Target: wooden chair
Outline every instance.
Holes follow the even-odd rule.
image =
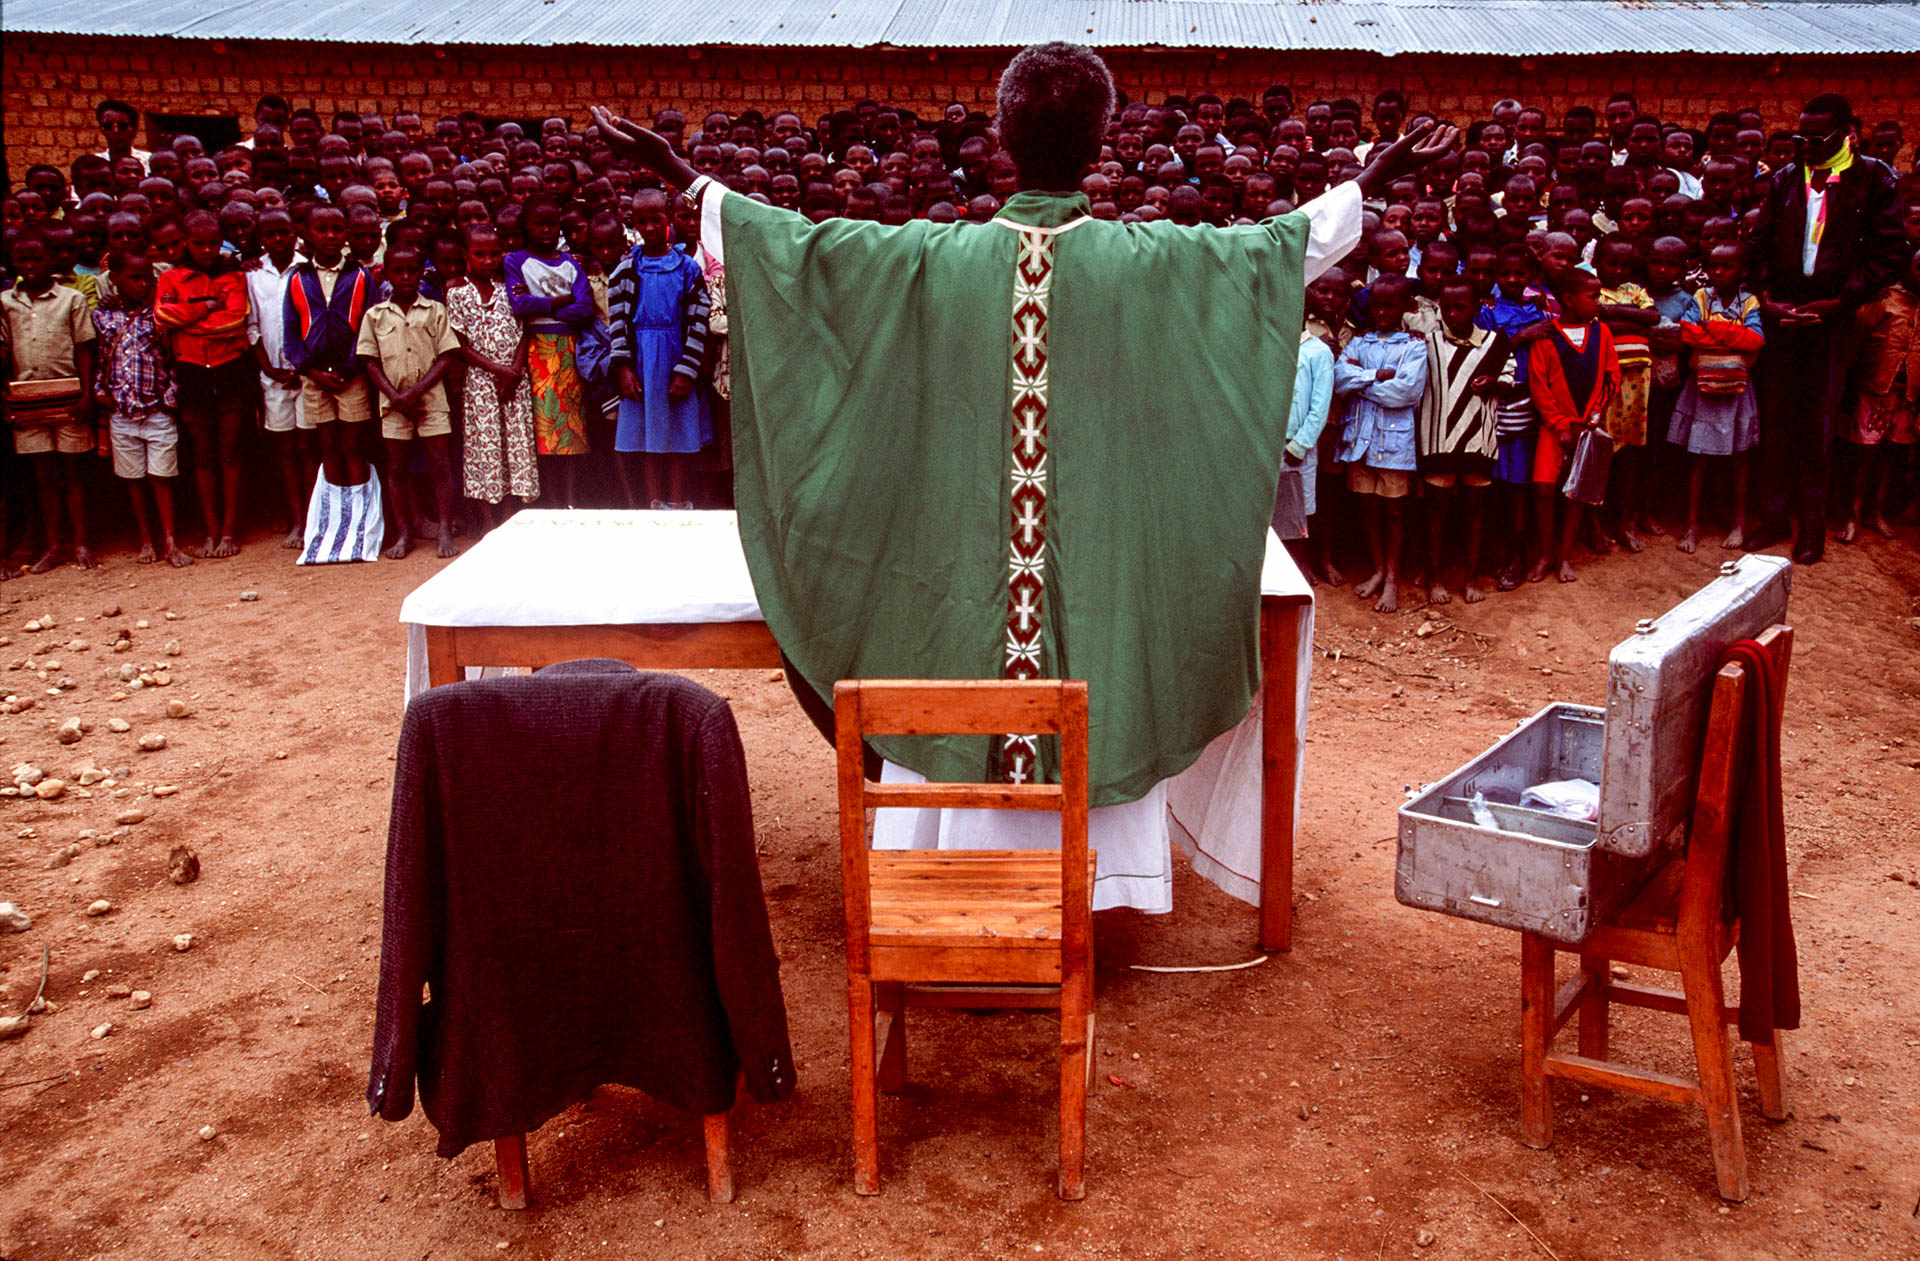
[[[905,1083],[905,1007],[1058,1007],[1060,1014],[1059,1196],[1074,1201],[1084,1196],[1085,1106],[1093,1059],[1091,888],[1095,855],[1087,850],[1087,690],[1084,681],[847,681],[834,689],[849,992],[855,1192],[878,1194],[877,1090],[899,1091]],[[1010,732],[1060,735],[1061,784],[875,784],[865,780],[861,739],[869,733],[997,735]],[[867,846],[866,809],[875,807],[1059,810],[1062,821],[1061,850],[873,851]]]
[[[528,1203],[529,1171],[525,1134],[521,1133],[494,1139],[496,1167],[499,1184],[498,1201],[502,1209],[524,1210]],[[735,1198],[730,1159],[730,1136],[729,1113],[723,1112],[703,1116],[709,1200],[728,1204]]]
[[[1630,904],[1579,947],[1580,969],[1555,993],[1555,941],[1529,932],[1523,937],[1522,988],[1523,1141],[1542,1149],[1552,1140],[1551,1079],[1558,1078],[1705,1108],[1720,1196],[1731,1201],[1745,1200],[1749,1190],[1727,1024],[1739,1016],[1724,1000],[1721,966],[1738,941],[1739,923],[1724,913],[1733,797],[1742,766],[1737,731],[1745,690],[1758,685],[1741,665],[1729,663],[1715,677],[1686,856],[1669,863]],[[1608,1058],[1608,1015],[1612,1002],[1689,1017],[1697,1068],[1695,1079],[1627,1067]],[[1771,1042],[1752,1044],[1763,1116],[1784,1120],[1781,1031],[1773,1030]],[[1679,973],[1680,991],[1616,981],[1609,970],[1615,962]],[[1792,628],[1776,625],[1758,637],[1775,668],[1783,694],[1791,650]],[[1579,1014],[1577,1055],[1552,1052],[1553,1037],[1575,1012]]]

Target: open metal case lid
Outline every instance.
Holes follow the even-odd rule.
[[[1644,622],[1610,653],[1598,829],[1600,847],[1625,855],[1643,855],[1664,844],[1690,812],[1712,680],[1727,646],[1785,620],[1792,564],[1784,557],[1752,553],[1723,565],[1716,579],[1660,617]]]

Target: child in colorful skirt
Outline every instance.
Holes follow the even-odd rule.
[[[544,198],[527,202],[524,217],[526,248],[508,254],[504,270],[511,309],[528,331],[527,378],[531,393],[537,449],[549,487],[558,484],[558,505],[571,508],[577,500],[577,462],[570,457],[584,456],[588,449],[583,387],[576,363],[576,339],[593,321],[593,304],[586,268],[560,248],[561,214],[557,204]]]

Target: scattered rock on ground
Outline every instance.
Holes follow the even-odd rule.
[[[241,602],[256,602],[259,598],[259,593],[255,590],[250,589],[241,592],[239,598]]]
[[[144,1010],[151,1007],[153,999],[151,992],[142,990],[133,990],[129,996],[131,1010]]]
[[[92,1029],[89,1036],[96,1040],[104,1039],[114,1031],[114,1025],[110,1022],[103,1022]]]
[[[1423,1228],[1416,1233],[1415,1240],[1416,1244],[1421,1247],[1431,1247],[1437,1240],[1437,1236],[1431,1231]]]
[[[212,1125],[205,1125],[197,1133],[198,1141],[205,1142],[212,1141],[218,1133]]]
[[[30,1026],[30,1020],[28,1016],[14,1016],[0,1017],[0,1041],[8,1040],[22,1036],[27,1032]]]
[[[114,820],[116,824],[129,826],[138,824],[144,821],[148,816],[146,811],[137,808],[133,808],[117,812]]]
[[[108,998],[130,998],[133,991],[130,986],[122,984],[116,984],[108,986],[107,993]]]
[[[91,917],[99,917],[110,913],[114,908],[113,904],[107,899],[98,899],[89,905],[86,910],[86,914]]]
[[[163,650],[164,654],[168,656],[178,656],[181,652],[181,646],[178,640],[170,640],[166,644]]]
[[[190,933],[179,933],[172,938],[173,948],[178,952],[185,952],[191,949],[194,941],[194,935]]]
[[[131,731],[131,723],[125,719],[116,717],[108,720],[109,730],[116,733],[126,733]]]
[[[200,876],[200,863],[196,853],[188,846],[175,846],[170,853],[168,875],[170,880],[176,884],[185,884],[195,882]]]
[[[192,711],[191,706],[186,701],[175,698],[168,701],[166,707],[167,716],[174,719],[181,719],[189,716]]]
[[[56,733],[57,738],[61,744],[71,744],[79,742],[84,736],[81,720],[77,717],[72,717],[61,723]]]
[[[56,778],[48,778],[43,780],[34,787],[34,795],[43,800],[53,800],[63,795],[66,789],[66,781]]]
[[[83,852],[78,844],[70,844],[54,850],[45,863],[45,867],[50,870],[67,866]]]
[[[163,750],[166,746],[166,737],[159,733],[147,733],[138,738],[138,747],[143,751],[151,752]]]
[[[0,902],[0,931],[23,932],[31,928],[33,922],[31,917],[21,910],[13,902]]]

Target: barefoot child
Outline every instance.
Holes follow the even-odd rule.
[[[304,416],[299,378],[286,353],[286,295],[292,268],[305,259],[298,251],[292,219],[284,210],[271,209],[258,216],[255,233],[264,253],[257,266],[246,274],[249,308],[247,332],[260,378],[263,423],[278,462],[291,525],[282,546],[297,550],[302,544],[306,497],[319,463],[313,423]]]
[[[1603,422],[1615,445],[1608,499],[1616,539],[1631,552],[1643,551],[1645,544],[1634,528],[1645,509],[1642,461],[1647,443],[1649,384],[1652,355],[1647,333],[1661,318],[1651,296],[1632,279],[1637,263],[1634,242],[1616,235],[1597,244],[1594,262],[1601,284],[1601,318],[1612,334],[1621,372],[1620,392],[1607,406]]]
[[[1744,254],[1738,245],[1721,245],[1707,259],[1709,286],[1699,289],[1680,321],[1682,343],[1694,351],[1692,370],[1676,406],[1666,439],[1689,452],[1687,524],[1676,546],[1684,553],[1697,549],[1703,483],[1710,464],[1731,456],[1735,474],[1734,522],[1723,546],[1739,550],[1745,543],[1749,452],[1757,445],[1759,434],[1758,412],[1751,380],[1751,363],[1764,342],[1759,300],[1743,287]]]
[[[558,505],[570,508],[577,500],[577,460],[588,452],[584,393],[576,362],[576,339],[593,321],[591,289],[584,266],[560,249],[561,213],[557,203],[538,196],[526,202],[524,216],[526,247],[507,254],[504,274],[512,309],[530,333],[528,371],[538,448],[543,464],[543,482],[557,493]]]
[[[1892,459],[1887,443],[1911,450],[1920,438],[1920,254],[1914,253],[1901,280],[1859,310],[1854,321],[1862,343],[1859,365],[1859,401],[1849,437],[1854,450],[1853,487],[1849,514],[1840,537],[1843,542],[1853,542],[1862,521],[1887,539],[1895,536],[1886,514]]]
[[[402,245],[387,250],[384,269],[392,297],[370,308],[361,324],[356,351],[381,398],[381,426],[388,453],[388,476],[398,537],[384,554],[389,559],[402,559],[411,551],[413,522],[416,516],[410,466],[412,439],[422,439],[428,457],[434,493],[439,557],[457,555],[452,533],[453,486],[449,451],[451,431],[450,410],[442,381],[460,344],[450,326],[446,306],[419,294],[425,263],[418,248]]]
[[[633,220],[642,240],[616,272],[610,288],[612,358],[620,383],[621,398],[615,448],[620,454],[643,453],[643,474],[650,507],[691,508],[687,487],[690,459],[713,441],[711,414],[705,396],[695,388],[704,361],[708,306],[704,278],[698,261],[670,247],[668,199],[656,190],[643,190],[633,198]]]
[[[11,238],[11,263],[19,278],[13,287],[0,292],[0,352],[15,453],[27,457],[34,471],[48,548],[30,569],[34,573],[48,573],[61,559],[61,512],[63,504],[73,527],[72,560],[89,570],[97,564],[89,545],[83,485],[83,457],[96,447],[91,427],[95,329],[82,293],[53,281],[53,254],[40,230],[30,227],[17,230]]]
[[[1618,394],[1620,371],[1609,330],[1599,318],[1601,280],[1592,273],[1573,269],[1561,273],[1557,295],[1560,311],[1548,333],[1528,346],[1528,387],[1541,423],[1533,464],[1537,556],[1527,578],[1536,583],[1552,571],[1562,583],[1576,580],[1570,557],[1585,505],[1557,494],[1580,429],[1599,426],[1607,404]],[[1561,515],[1557,533],[1555,527],[1556,507]]]
[[[490,522],[493,510],[509,493],[530,504],[540,493],[531,397],[525,375],[530,336],[512,312],[503,276],[504,253],[497,232],[485,223],[469,227],[466,238],[467,282],[450,290],[447,301],[450,323],[461,342],[469,369],[464,380],[465,426],[463,464],[466,495],[481,502]]]
[[[1529,549],[1526,528],[1538,418],[1529,389],[1518,389],[1496,408],[1497,439],[1496,479],[1510,505],[1507,513],[1510,535],[1506,541],[1508,558],[1497,583],[1503,591],[1516,588],[1527,570]],[[1527,387],[1528,359],[1524,339],[1545,328],[1549,312],[1531,297],[1534,258],[1525,245],[1509,245],[1499,250],[1495,267],[1496,285],[1476,316],[1476,326],[1503,334],[1514,349],[1516,387]]]
[[[1444,541],[1450,508],[1457,497],[1466,518],[1463,578],[1463,598],[1470,604],[1486,598],[1478,570],[1485,500],[1497,459],[1497,407],[1514,388],[1515,365],[1511,348],[1504,334],[1475,326],[1480,303],[1473,285],[1461,277],[1441,282],[1437,299],[1442,325],[1426,334],[1429,380],[1420,406],[1417,445],[1418,462],[1429,493],[1429,601],[1442,606],[1452,597],[1444,581]]]
[[[240,445],[250,408],[255,362],[247,350],[248,288],[244,273],[222,255],[219,217],[207,211],[194,211],[186,217],[187,245],[182,261],[159,278],[155,296],[155,318],[169,333],[178,386],[181,421],[188,437],[205,528],[205,540],[197,552],[202,557],[224,558],[238,554],[237,514],[242,472]]]
[[[142,254],[114,254],[109,265],[116,298],[115,309],[96,310],[92,316],[98,335],[96,397],[100,406],[108,410],[114,473],[126,481],[140,539],[136,563],[151,564],[162,555],[175,568],[195,563],[176,543],[173,480],[177,475],[178,430],[172,410],[178,403],[173,368],[152,308],[156,280],[151,262]],[[157,551],[145,492],[149,487],[160,526],[162,547]]]
[[[1370,317],[1374,328],[1351,343],[1336,366],[1335,391],[1348,400],[1338,459],[1348,465],[1348,485],[1363,503],[1363,524],[1374,572],[1355,587],[1362,600],[1377,596],[1376,611],[1397,612],[1400,553],[1402,548],[1404,499],[1409,495],[1416,466],[1415,411],[1427,384],[1426,342],[1406,332],[1401,325],[1413,303],[1412,283],[1405,275],[1383,274],[1372,285]]]

